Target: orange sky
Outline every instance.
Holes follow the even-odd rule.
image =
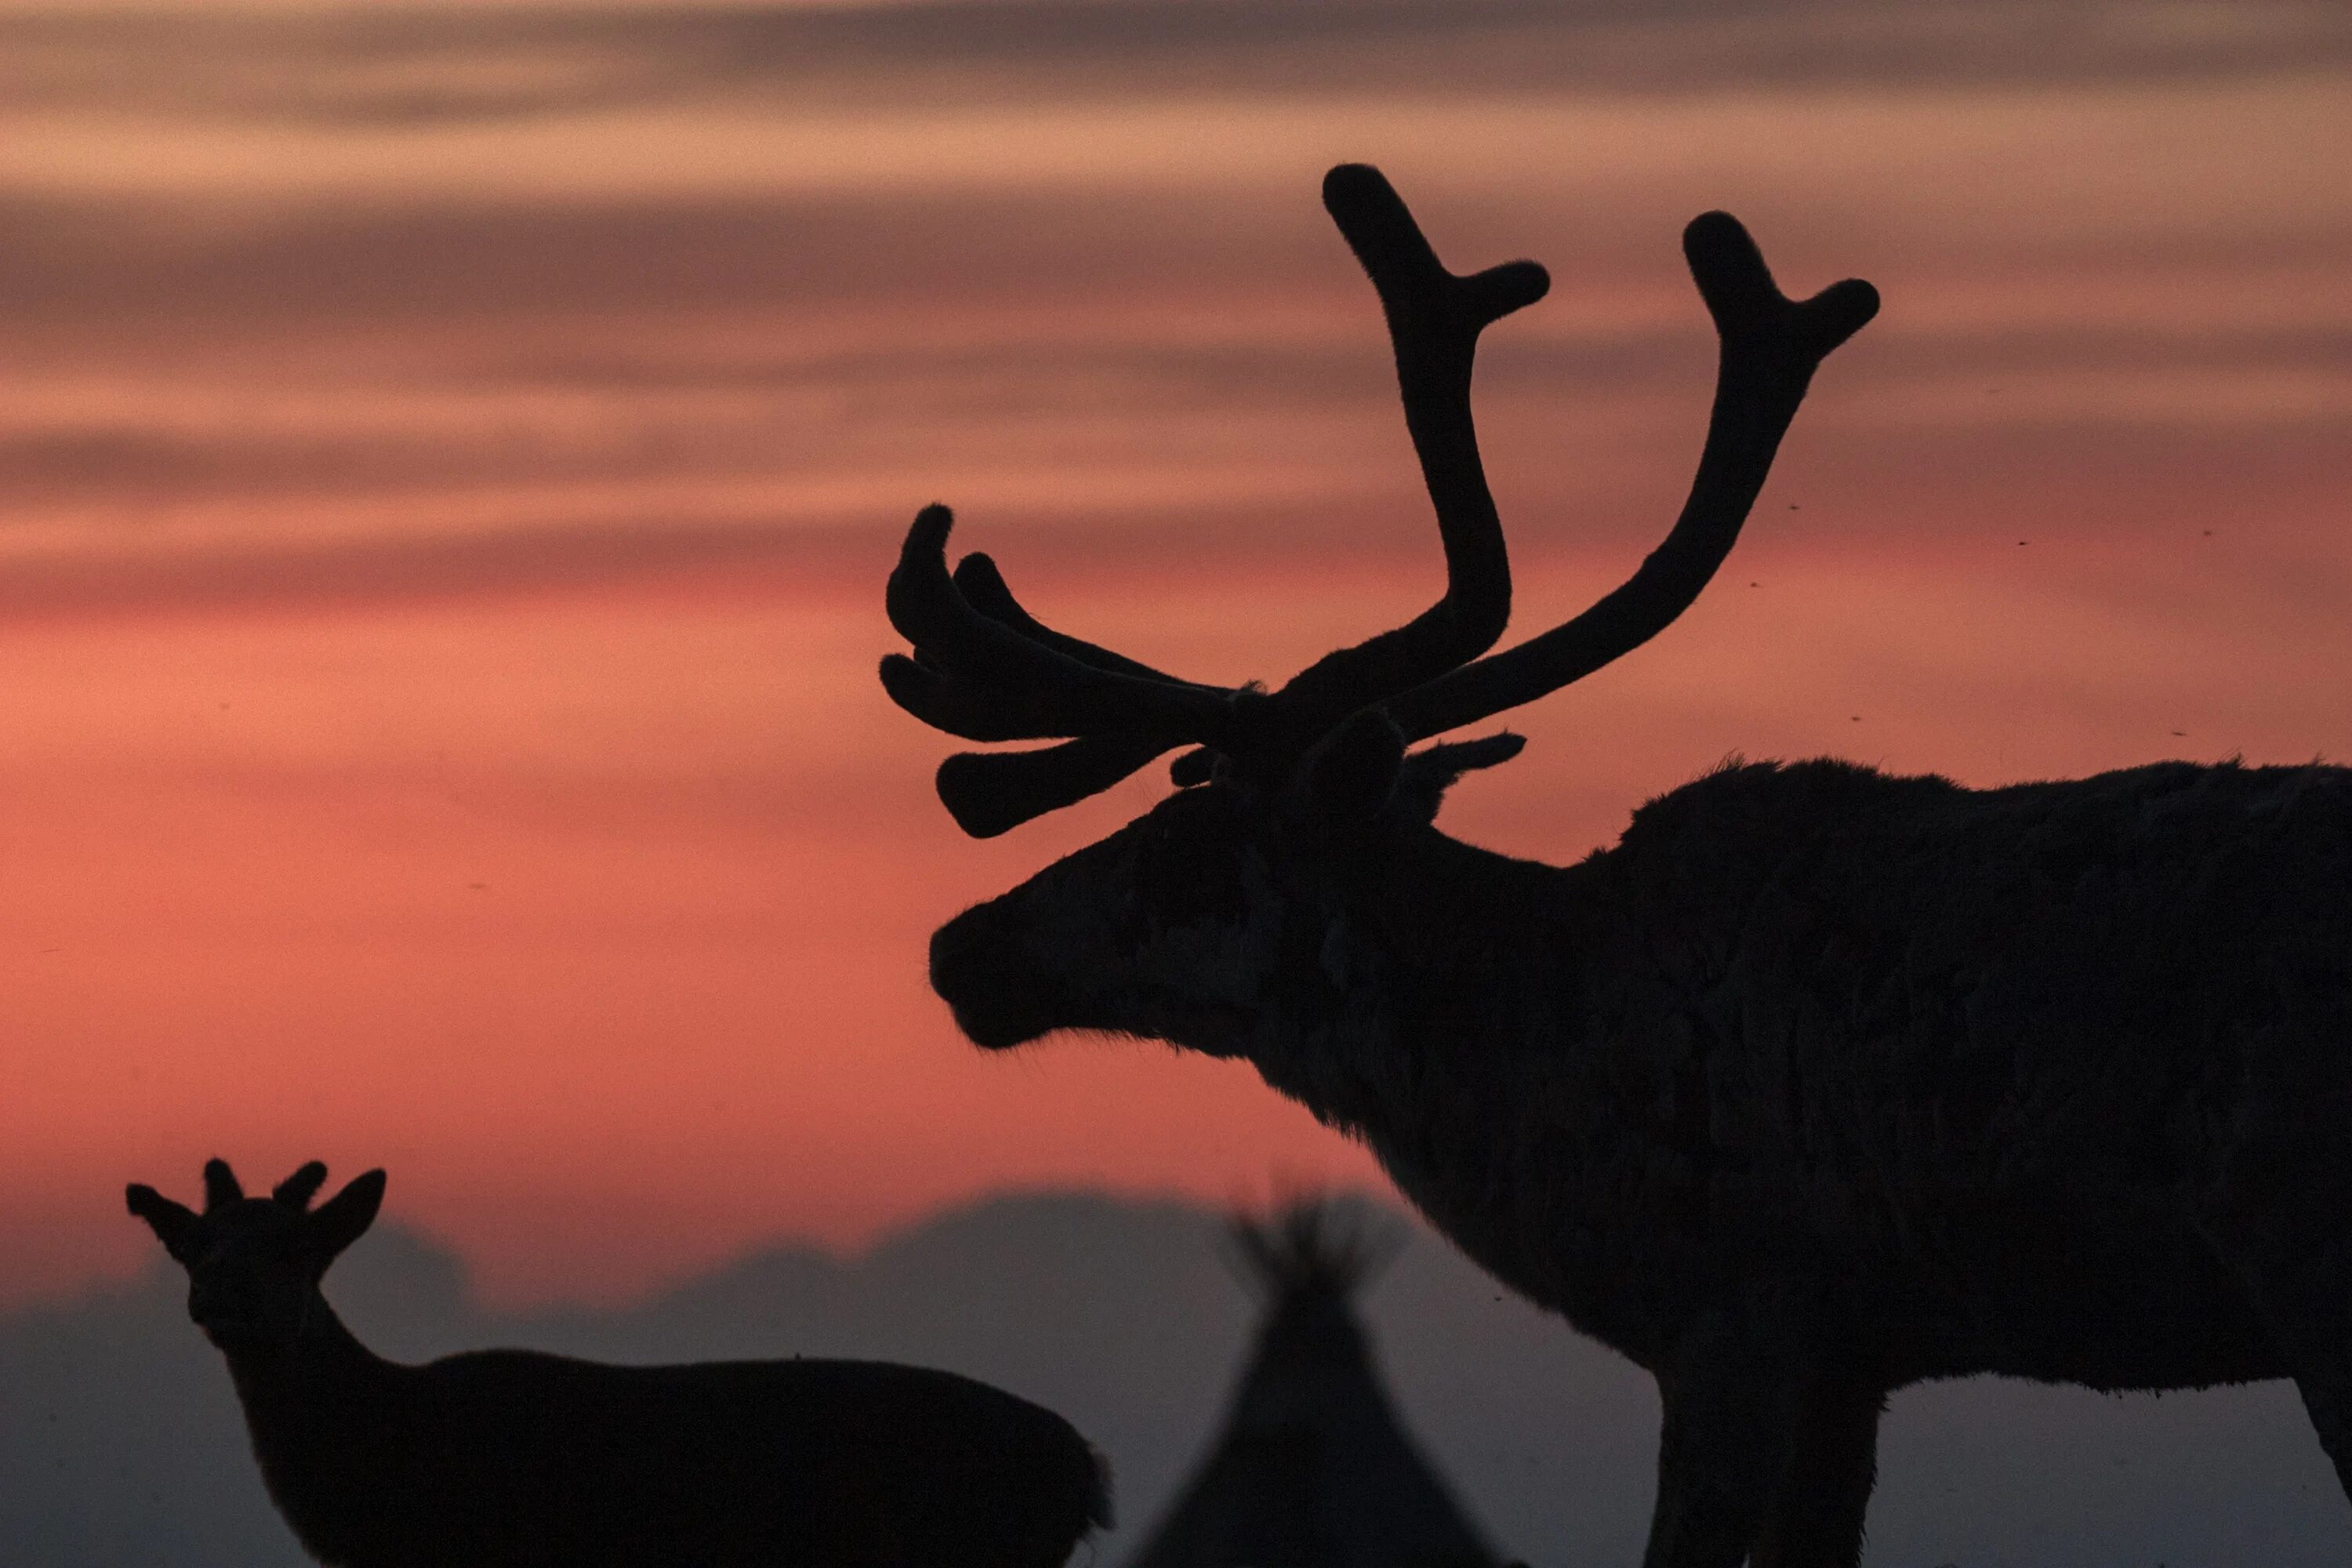
[[[2083,7],[2065,26],[1971,3],[1894,20],[1800,4],[1770,16],[1423,4],[1280,9],[971,0],[956,5],[480,15],[358,6],[0,14],[0,1304],[135,1265],[143,1238],[118,1210],[126,1178],[185,1188],[215,1151],[272,1176],[303,1157],[392,1167],[394,1209],[458,1243],[502,1300],[620,1295],[778,1234],[850,1243],[945,1202],[1006,1185],[1092,1183],[1224,1199],[1304,1179],[1376,1180],[1367,1161],[1236,1068],[1087,1042],[986,1060],[961,1044],[921,980],[929,929],[1148,803],[1150,781],[993,843],[962,840],[927,790],[943,742],[889,709],[874,683],[882,574],[914,508],[947,499],[1049,619],[1209,678],[1275,677],[1425,600],[1437,569],[1371,298],[1314,200],[1328,162],[1381,161],[1458,268],[1529,253],[1553,268],[1553,297],[1494,333],[1480,374],[1480,421],[1535,628],[1614,583],[1672,518],[1705,416],[1711,344],[1674,237],[1706,205],[1740,212],[1793,289],[1857,272],[1880,284],[1886,313],[1824,371],[1741,551],[1703,603],[1658,644],[1524,718],[1529,756],[1464,786],[1448,826],[1486,844],[1565,858],[1609,838],[1632,805],[1730,753],[1842,753],[1985,784],[2183,755],[2352,755],[2352,28],[2328,5]]]

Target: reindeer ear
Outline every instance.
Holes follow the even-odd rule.
[[[1422,823],[1433,821],[1447,790],[1465,773],[1496,765],[1516,757],[1525,748],[1524,737],[1505,732],[1471,741],[1428,747],[1403,758],[1396,794],[1402,807]]]
[[[1316,744],[1301,763],[1297,792],[1305,816],[1328,826],[1342,826],[1368,821],[1384,807],[1393,793],[1407,742],[1396,724],[1380,709],[1366,709],[1355,714]]]
[[[331,1261],[369,1228],[380,1209],[386,1184],[385,1172],[377,1168],[357,1177],[308,1215],[309,1237],[324,1261]]]
[[[174,1259],[181,1259],[199,1217],[191,1210],[144,1184],[131,1184],[125,1189],[128,1212],[146,1222]]]

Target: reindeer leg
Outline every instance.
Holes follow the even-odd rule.
[[[1738,1568],[1754,1547],[1794,1450],[1796,1427],[1814,1368],[1801,1334],[1772,1331],[1784,1321],[1778,1313],[1713,1312],[1696,1324],[1659,1378],[1664,1414],[1656,1501],[1643,1568]]]
[[[2243,1284],[2256,1313],[2285,1363],[2323,1447],[2333,1463],[2347,1499],[2352,1500],[2352,1245],[2342,1234],[2340,1221],[2318,1225],[2248,1226],[2245,1231],[2207,1231],[2209,1241]]]
[[[2347,1499],[2352,1500],[2352,1368],[2347,1367],[2340,1352],[2324,1372],[2299,1372],[2294,1379],[2324,1449],[2332,1459]]]
[[[1861,1555],[1866,1506],[1875,1478],[1875,1441],[1886,1394],[1875,1380],[1831,1374],[1816,1379],[1808,1388],[1798,1417],[1791,1457],[1750,1560],[1754,1568],[1856,1568]]]

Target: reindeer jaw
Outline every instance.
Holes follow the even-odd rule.
[[[992,1052],[1013,1049],[1055,1034],[1077,1033],[1166,1043],[1217,1058],[1245,1055],[1255,1015],[1246,1007],[1171,992],[1157,984],[1139,984],[1092,994],[1074,989],[1059,977],[1027,963],[969,915],[939,929],[930,945],[929,978],[934,990],[949,1005],[958,1028],[974,1046]]]
[[[1055,978],[1024,963],[981,921],[972,918],[977,910],[938,929],[929,946],[929,977],[934,992],[948,1003],[959,1029],[977,1047],[992,1052],[1022,1046],[1070,1025]]]
[[[985,1005],[975,1006],[950,1001],[950,1005],[957,1027],[976,1047],[992,1052],[1009,1050],[1034,1042],[1064,1026],[1056,1022],[1036,1016],[1024,1017],[1004,1008]]]
[[[1191,1005],[1147,996],[1120,1000],[1053,997],[1017,984],[970,984],[952,975],[943,979],[935,964],[932,976],[933,989],[948,1003],[958,1028],[976,1047],[993,1053],[1015,1049],[1055,1035],[1084,1035],[1120,1040],[1158,1042],[1219,1058],[1245,1056],[1250,1020],[1240,1009]]]

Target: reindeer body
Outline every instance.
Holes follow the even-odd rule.
[[[349,1333],[318,1290],[317,1275],[373,1215],[382,1174],[373,1172],[314,1214],[302,1210],[324,1167],[307,1167],[272,1199],[245,1199],[219,1162],[206,1171],[213,1200],[200,1216],[141,1186],[130,1201],[192,1273],[190,1313],[225,1352],[267,1489],[306,1550],[331,1568],[1061,1568],[1080,1538],[1109,1520],[1108,1479],[1097,1457],[1060,1416],[996,1388],[944,1372],[889,1363],[808,1360],[622,1367],[519,1350],[476,1351],[415,1366],[383,1361]]]
[[[1654,1563],[1851,1563],[1871,1480],[1876,1419],[1889,1391],[1925,1379],[1989,1372],[2109,1389],[2173,1389],[2296,1375],[2342,1464],[2330,1423],[2352,1267],[2352,770],[2158,764],[2086,779],[1983,790],[1823,761],[1727,767],[1643,806],[1617,845],[1566,868],[1515,859],[1454,840],[1412,814],[1304,845],[1197,788],[944,926],[933,942],[933,982],[975,1041],[1001,1047],[1057,1026],[1139,1034],[1253,1064],[1270,1085],[1362,1141],[1435,1226],[1502,1280],[1659,1376],[1669,1413]],[[1693,1497],[1747,1468],[1748,1521],[1728,1525]],[[1778,1496],[1777,1534],[1754,1539],[1766,1498]]]
[[[1083,1445],[1057,1416],[984,1384],[925,1368],[821,1360],[624,1367],[511,1350],[467,1352],[415,1367],[384,1362],[327,1321],[289,1358],[229,1360],[257,1460],[271,1497],[309,1552],[336,1568],[876,1568],[949,1563],[1059,1568],[1099,1507],[1099,1479]]]
[[[1471,426],[1469,370],[1478,331],[1544,291],[1531,262],[1452,275],[1376,171],[1345,165],[1326,176],[1325,202],[1381,295],[1410,427],[1447,550],[1447,594],[1412,623],[1327,656],[1272,692],[1186,682],[1038,623],[980,554],[947,570],[945,508],[919,515],[891,580],[887,608],[915,653],[883,662],[891,698],[932,726],[976,742],[1064,738],[1046,749],[949,757],[937,784],[956,820],[983,837],[1095,792],[1180,744],[1175,795],[934,934],[930,978],[976,1045],[1003,1049],[1066,1028],[1133,1034],[1253,1063],[1271,1085],[1363,1141],[1439,1229],[1499,1277],[1654,1373],[1664,1408],[1649,1568],[1851,1568],[1858,1561],[1885,1395],[1918,1379],[1991,1372],[2108,1388],[2176,1388],[2289,1374],[2352,1495],[2352,770],[2171,764],[1983,791],[1831,761],[1727,767],[1650,803],[1614,847],[1559,868],[1459,843],[1433,826],[1448,784],[1519,751],[1511,735],[1407,749],[1587,676],[1663,629],[1697,595],[1733,544],[1816,367],[1877,308],[1867,284],[1842,282],[1802,302],[1781,296],[1744,230],[1721,213],[1693,221],[1684,247],[1722,342],[1716,401],[1689,500],[1667,538],[1623,584],[1570,620],[1500,652],[1509,575]]]
[[[2287,1373],[2210,1237],[2244,1206],[2300,1205],[2320,1226],[2343,1214],[2352,1151],[2352,772],[2161,765],[2076,781],[1983,791],[1823,762],[1721,771],[1644,807],[1617,847],[1562,869],[1485,854],[1427,829],[1349,857],[1318,898],[1325,924],[1314,975],[1269,1006],[1239,1046],[1272,1085],[1369,1143],[1403,1192],[1490,1270],[1645,1367],[1664,1370],[1695,1319],[1763,1286],[1801,1298],[1802,1324],[1881,1387],[1982,1371],[2116,1388],[2170,1388]]]

